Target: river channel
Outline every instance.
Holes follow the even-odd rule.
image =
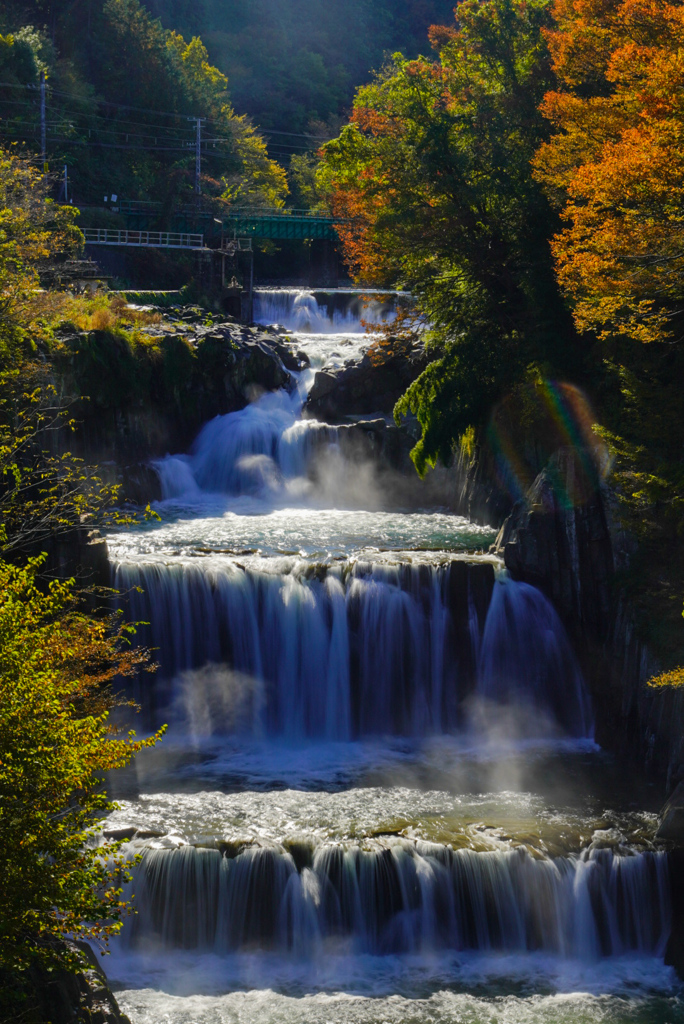
[[[438,507],[389,505],[371,464],[353,459],[339,442],[338,429],[301,417],[315,370],[358,357],[369,346],[355,306],[324,308],[310,292],[263,293],[256,308],[259,320],[284,324],[311,362],[286,391],[258,396],[247,408],[207,423],[189,452],[170,455],[156,465],[163,488],[159,522],[109,536],[113,579],[127,613],[157,652],[158,673],[136,684],[145,729],[170,723],[161,746],[141,756],[106,827],[108,834],[132,835],[126,855],[143,855],[133,871],[136,912],[105,965],[121,1007],[134,1024],[339,1024],[509,1024],[603,1022],[650,1024],[684,1022],[684,999],[674,972],[664,962],[671,908],[667,854],[655,840],[657,799],[647,787],[634,785],[595,743],[592,702],[568,638],[554,608],[536,588],[512,580],[489,550],[495,532]]]

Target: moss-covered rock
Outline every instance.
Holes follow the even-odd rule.
[[[119,479],[124,485],[125,497],[138,502],[146,490],[144,464],[169,452],[187,450],[202,425],[209,419],[244,407],[257,391],[292,387],[292,372],[301,368],[302,361],[287,338],[280,331],[240,325],[227,318],[218,320],[192,308],[177,308],[148,325],[128,327],[116,324],[103,329],[84,331],[63,324],[52,358],[65,392],[74,396],[74,415],[79,427],[69,443],[87,462],[99,464],[107,477]]]

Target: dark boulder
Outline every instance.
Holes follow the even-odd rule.
[[[665,964],[674,967],[680,979],[684,979],[684,849],[675,849],[668,854],[668,865],[670,878],[672,927],[665,953]]]
[[[75,397],[74,417],[78,423],[76,433],[69,438],[69,447],[86,462],[112,468],[107,481],[122,484],[121,500],[143,503],[158,496],[158,484],[141,467],[147,462],[168,452],[187,450],[204,423],[213,418],[243,408],[257,393],[293,387],[293,374],[307,364],[286,335],[266,327],[240,325],[228,320],[201,324],[195,311],[176,310],[173,316],[140,331],[149,341],[130,345],[124,337],[104,331],[63,333],[60,352],[54,363],[56,372],[62,379],[59,386]]]
[[[540,588],[554,604],[570,634],[592,696],[596,723],[596,740],[601,746],[639,764],[652,776],[670,785],[684,775],[684,691],[649,687],[648,682],[658,671],[658,664],[639,636],[633,611],[619,584],[615,571],[626,563],[628,542],[619,528],[613,524],[611,513],[613,497],[597,471],[591,450],[562,449],[555,454],[535,481],[524,500],[517,503],[501,529],[494,547],[513,577]]]
[[[663,807],[660,813],[660,825],[656,834],[656,839],[671,841],[684,848],[684,782],[680,782]]]
[[[524,499],[516,504],[501,529],[495,547],[513,576],[523,578],[543,590],[566,619],[571,619],[594,636],[605,637],[609,628],[612,604],[613,551],[606,509],[593,452],[562,448],[552,458],[534,482]]]
[[[351,416],[372,413],[391,414],[396,402],[430,362],[421,344],[415,344],[380,358],[373,353],[367,353],[362,359],[335,370],[322,370],[317,373],[305,407],[306,414],[326,422],[337,423]]]

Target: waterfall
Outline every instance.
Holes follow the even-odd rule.
[[[670,928],[669,884],[666,854],[653,852],[629,853],[608,849],[589,849],[578,855],[552,858],[533,856],[524,848],[485,852],[398,839],[365,844],[299,844],[295,855],[282,846],[250,844],[239,849],[185,845],[178,849],[146,848],[135,874],[138,914],[128,939],[135,947],[150,942],[170,948],[201,949],[224,953],[258,946],[302,955],[322,949],[327,940],[347,940],[358,953],[390,954],[447,949],[521,953],[536,950],[590,961],[631,952],[662,956]]]
[[[160,653],[160,702],[174,700],[197,684],[192,672],[212,663],[258,683],[263,697],[260,724],[267,734],[292,739],[311,737],[339,740],[389,734],[412,737],[450,732],[463,724],[463,702],[474,692],[499,704],[516,704],[551,717],[557,728],[577,737],[591,735],[591,716],[584,684],[563,627],[546,598],[533,588],[505,579],[494,582],[492,566],[485,563],[389,564],[355,561],[329,566],[294,563],[286,570],[268,572],[227,560],[121,563],[114,572],[114,586],[128,595],[127,613],[136,621],[149,623],[142,636]],[[489,608],[482,623],[475,608],[474,592]],[[212,733],[231,732],[218,715],[212,724]],[[163,680],[169,681],[171,695],[163,697]],[[226,686],[235,689],[234,677],[226,675]],[[539,628],[542,642],[532,635]]]
[[[567,635],[552,605],[537,588],[525,583],[513,581],[504,575],[500,577],[494,590],[482,641],[478,693],[486,699],[520,706],[528,702],[536,711],[547,710],[552,720],[563,722],[568,732],[580,736],[592,735],[593,719],[588,695]]]
[[[216,417],[204,426],[194,443],[190,456],[169,456],[154,463],[160,478],[163,499],[184,497],[196,499],[203,493],[222,493],[237,496],[246,494],[268,499],[287,492],[287,482],[307,478],[315,455],[325,446],[335,444],[338,438],[338,429],[313,420],[299,419],[303,397],[299,390],[291,393],[282,390],[264,395],[241,410]]]
[[[364,322],[379,323],[392,318],[396,293],[387,293],[382,299],[376,298],[364,301],[363,294],[357,291],[334,290],[318,292],[300,288],[256,289],[254,293],[254,320],[263,325],[279,324],[294,332],[318,334],[329,333],[363,334],[365,330]]]

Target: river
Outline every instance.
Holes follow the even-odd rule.
[[[109,536],[114,580],[130,618],[147,623],[140,635],[157,649],[159,672],[136,683],[145,726],[171,725],[161,746],[140,756],[106,828],[109,834],[136,834],[124,849],[143,858],[133,872],[137,910],[105,965],[121,1006],[135,1024],[238,1024],[505,1022],[684,1022],[684,1001],[676,977],[663,958],[671,921],[667,856],[654,840],[657,821],[649,788],[633,784],[594,742],[591,699],[559,617],[540,591],[510,579],[488,550],[494,532],[439,508],[389,506],[372,464],[349,457],[334,428],[300,417],[317,366],[341,365],[368,346],[355,306],[323,303],[311,293],[279,291],[258,296],[258,318],[286,324],[312,362],[287,392],[259,396],[247,408],[207,423],[189,454],[169,456],[157,465],[163,489],[159,522]]]

